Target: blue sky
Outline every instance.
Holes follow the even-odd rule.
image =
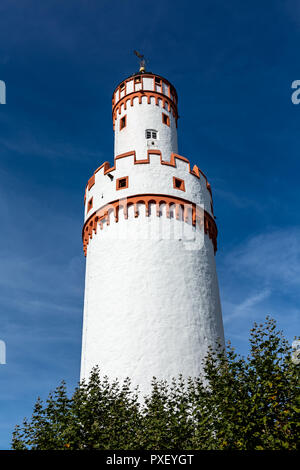
[[[0,365],[0,449],[9,448],[13,426],[32,413],[33,404],[39,394],[43,398],[65,378],[71,391],[79,379],[85,259],[82,250],[81,236],[84,187],[90,175],[102,162],[113,158],[113,135],[111,117],[111,97],[114,87],[124,78],[137,71],[137,62],[132,50],[141,50],[149,60],[148,69],[169,79],[176,87],[179,97],[179,153],[201,168],[211,182],[219,231],[217,260],[226,339],[230,339],[240,353],[247,354],[249,331],[254,321],[262,321],[268,313],[277,320],[279,327],[290,341],[299,334],[300,234],[299,191],[300,107],[291,103],[291,82],[300,78],[298,45],[300,37],[300,4],[295,0],[262,2],[257,0],[216,0],[194,1],[162,0],[150,4],[142,0],[85,0],[59,1],[2,0],[0,6],[0,77],[7,85],[7,105],[0,105],[0,208],[2,221],[0,235],[0,338],[7,344],[7,365]]]

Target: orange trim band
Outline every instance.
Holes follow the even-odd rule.
[[[98,225],[103,229],[103,222],[110,225],[110,216],[112,212],[116,223],[119,219],[119,208],[123,207],[124,218],[128,219],[128,207],[134,205],[134,216],[139,217],[139,211],[138,204],[144,204],[146,209],[146,216],[149,216],[149,204],[153,202],[156,206],[156,215],[161,216],[160,205],[166,203],[166,216],[170,218],[170,206],[175,204],[175,215],[176,219],[180,220],[180,206],[183,210],[181,220],[188,223],[191,214],[192,225],[204,229],[205,234],[207,234],[212,241],[215,254],[217,250],[217,227],[215,222],[208,212],[199,206],[184,199],[170,196],[153,194],[144,194],[116,200],[102,207],[93,213],[87,220],[84,225],[82,233],[84,255],[87,255],[87,248],[89,241],[97,231]]]
[[[159,105],[159,100],[161,100],[164,108],[166,103],[168,104],[168,110],[170,113],[172,108],[172,112],[177,124],[178,115],[177,106],[171,98],[164,94],[156,91],[148,91],[140,90],[128,94],[121,98],[114,106],[112,111],[113,125],[115,125],[115,121],[117,116],[117,112],[121,115],[121,107],[124,103],[124,109],[126,109],[128,100],[130,101],[130,105],[133,106],[133,101],[135,97],[138,97],[140,105],[142,102],[142,98],[143,96],[147,97],[147,103],[150,104],[151,102],[151,98],[154,98],[156,105]]]
[[[176,168],[176,159],[188,163],[189,167],[189,173],[195,176],[200,180],[200,174],[203,176],[206,182],[206,186],[211,195],[211,188],[206,176],[195,164],[192,170],[189,160],[187,158],[174,153],[171,154],[170,162],[162,160],[161,150],[152,149],[147,151],[147,158],[142,160],[136,160],[136,152],[134,151],[129,152],[122,154],[117,155],[114,160],[114,165],[110,167],[110,163],[106,161],[99,167],[95,170],[94,175],[104,167],[104,175],[115,170],[116,168],[116,160],[123,158],[129,157],[133,156],[134,164],[150,164],[150,155],[155,154],[160,155],[160,164],[165,165],[171,166]]]
[[[88,184],[88,190],[92,189],[91,188],[95,183],[95,174],[89,179]]]
[[[114,101],[115,94],[119,94],[118,91],[124,82],[126,84],[131,81],[134,80],[135,84],[136,79],[140,79],[139,83],[143,84],[143,79],[146,78],[152,78],[155,82],[155,78],[159,78],[167,87],[169,87],[168,93],[171,98],[171,93],[174,97],[174,99],[177,104],[178,100],[177,92],[174,86],[165,78],[159,75],[145,72],[147,73],[144,73],[133,75],[124,80],[114,89],[113,95],[113,99]]]

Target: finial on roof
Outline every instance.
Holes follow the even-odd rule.
[[[139,72],[145,72],[145,65],[146,61],[144,57],[145,56],[139,53],[139,52],[135,50],[134,53],[139,59],[140,61],[140,67]]]

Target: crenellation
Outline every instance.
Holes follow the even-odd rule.
[[[86,200],[93,196],[94,200],[93,205],[95,209],[119,197],[121,192],[125,196],[151,191],[158,194],[165,193],[175,195],[184,191],[179,188],[174,187],[174,178],[181,179],[183,183],[185,196],[193,202],[203,205],[209,214],[213,215],[212,202],[210,186],[204,174],[200,171],[196,165],[191,169],[190,162],[186,158],[176,154],[171,155],[170,161],[164,161],[159,150],[152,149],[147,151],[147,158],[138,161],[134,151],[122,155],[118,155],[115,159],[113,167],[107,161],[100,166],[89,180],[88,186],[86,189]],[[124,177],[129,177],[129,182],[128,187],[116,189],[115,185],[117,180]],[[91,212],[86,209],[86,217]],[[149,165],[145,172],[144,164]]]

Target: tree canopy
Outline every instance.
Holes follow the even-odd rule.
[[[89,380],[79,383],[73,394],[69,396],[64,382],[51,393],[45,403],[40,399],[36,401],[31,419],[25,419],[22,426],[16,426],[12,440],[12,449],[63,450],[96,449],[107,450],[275,450],[281,449],[296,450],[299,446],[299,417],[300,405],[299,382],[299,366],[291,358],[292,348],[277,328],[275,321],[268,316],[263,324],[255,324],[250,333],[250,352],[246,358],[239,356],[229,343],[225,351],[219,348],[209,351],[204,362],[202,377],[184,379],[181,375],[169,383],[153,378],[151,394],[142,400],[137,389],[132,389],[129,377],[122,384],[116,379],[113,383],[96,368],[92,372]]]

